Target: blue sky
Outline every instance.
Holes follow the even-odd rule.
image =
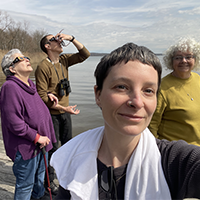
[[[49,33],[55,34],[63,28],[65,28],[63,32],[74,36],[81,42],[92,52],[109,52],[127,42],[133,42],[137,44],[146,46],[156,53],[163,53],[169,45],[174,43],[178,38],[186,36],[192,36],[198,40],[200,33],[200,0],[158,0],[85,0],[75,0],[71,1],[65,0],[17,0],[7,0],[0,3],[0,10],[6,11],[15,21],[28,22],[30,31],[32,29],[44,30]],[[75,49],[70,44],[65,51],[71,51]]]

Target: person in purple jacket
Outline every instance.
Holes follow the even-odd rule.
[[[20,50],[16,49],[12,49],[3,57],[1,65],[2,66],[2,70],[6,76],[6,80],[1,88],[0,97],[1,119],[2,132],[4,144],[7,156],[11,158],[14,163],[13,166],[13,172],[16,178],[15,193],[14,200],[16,200],[44,199],[45,195],[44,181],[45,171],[45,167],[44,158],[41,149],[45,147],[46,153],[52,148],[52,143],[56,141],[54,130],[50,114],[48,109],[38,94],[34,83],[29,79],[29,75],[33,70],[30,63],[30,59],[22,54]],[[46,154],[46,158],[48,158],[48,152]],[[56,102],[56,99],[52,99]]]

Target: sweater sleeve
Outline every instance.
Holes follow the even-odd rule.
[[[19,91],[13,84],[11,85],[7,84],[2,87],[1,94],[1,98],[2,108],[1,106],[2,123],[5,123],[8,130],[14,134],[20,137],[23,137],[30,141],[34,141],[35,137],[36,137],[37,131],[32,128],[25,122],[23,112],[24,114],[25,110],[23,103],[23,100]]]
[[[162,93],[159,92],[157,102],[157,106],[152,118],[151,123],[150,121],[149,127],[148,127],[153,134],[156,138],[159,138],[159,134],[158,132],[159,126],[161,122],[163,113],[165,112],[165,109],[167,105],[163,97]]]
[[[170,142],[166,140],[157,140],[157,144],[161,153],[162,159],[162,165],[166,180],[168,184],[171,193],[172,199],[196,198],[200,199],[200,184],[199,186],[200,180],[200,147],[194,145],[190,145],[184,141],[180,140],[178,141],[174,141]]]
[[[61,60],[65,60],[65,58],[63,59],[62,57],[67,57],[67,62],[69,63],[65,64],[65,66],[69,66],[68,67],[78,63],[80,63],[87,59],[90,55],[90,52],[84,47],[80,50],[78,51],[80,52],[73,54],[64,54],[60,56],[61,58]]]
[[[37,68],[35,72],[36,83],[37,91],[39,95],[43,101],[47,106],[49,109],[53,104],[53,102],[49,99],[47,94],[49,91],[48,89],[50,76],[50,69],[49,71],[48,67],[45,62],[40,63],[37,67]]]

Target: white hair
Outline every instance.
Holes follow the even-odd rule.
[[[199,43],[194,39],[190,37],[185,37],[187,38],[180,38],[178,42],[175,44],[170,46],[166,51],[163,58],[164,63],[167,69],[173,70],[173,57],[177,51],[185,52],[189,51],[189,52],[193,53],[194,57],[195,57],[195,61],[194,68],[200,68],[200,43]]]
[[[2,70],[6,76],[7,77],[9,75],[14,75],[9,69],[10,65],[11,66],[14,59],[14,55],[17,54],[22,54],[20,50],[18,49],[13,49],[11,50],[6,54],[4,56],[1,63]]]

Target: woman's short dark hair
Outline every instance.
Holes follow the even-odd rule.
[[[104,81],[105,79],[108,75],[112,67],[119,63],[123,62],[127,63],[128,61],[132,61],[137,60],[142,63],[154,67],[158,74],[158,89],[159,87],[161,82],[161,78],[162,68],[159,58],[150,50],[147,48],[143,46],[139,46],[133,43],[128,43],[114,50],[109,54],[104,56],[100,61],[95,70],[94,75],[96,79],[96,82],[97,90],[102,90]]]

